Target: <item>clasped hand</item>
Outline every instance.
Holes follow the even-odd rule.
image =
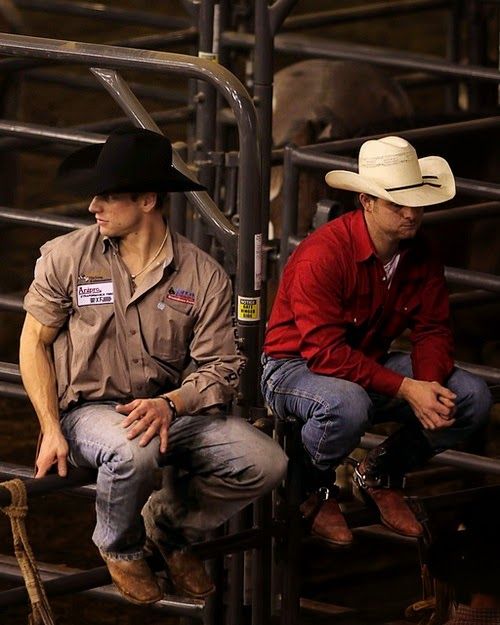
[[[455,403],[456,396],[452,391],[436,382],[420,381],[409,378],[405,378],[400,388],[398,395],[408,401],[414,413],[426,430],[436,430],[449,427],[455,422],[454,416],[456,408]]]

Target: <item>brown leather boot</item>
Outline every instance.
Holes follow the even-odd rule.
[[[162,593],[155,576],[144,559],[127,560],[111,558],[109,555],[101,551],[100,553],[106,564],[111,577],[116,587],[125,598],[131,602],[137,604],[150,604],[159,601],[162,597]]]
[[[209,595],[215,591],[215,585],[207,574],[202,561],[186,547],[177,549],[172,551],[165,549],[161,543],[148,536],[146,542],[146,549],[153,553],[159,553],[165,563],[168,570],[168,576],[175,589],[179,594],[190,596],[197,598],[203,598]]]
[[[424,530],[405,500],[402,491],[397,488],[393,488],[389,476],[379,473],[377,464],[379,448],[374,448],[354,470],[353,479],[354,484],[364,496],[374,502],[378,509],[382,523],[390,529],[401,535],[412,537],[418,537],[422,535]],[[401,478],[398,483],[403,483]]]
[[[184,549],[174,551],[164,556],[165,561],[168,567],[169,575],[171,581],[179,594],[191,596],[197,598],[204,598],[211,594],[215,591],[215,585],[209,577],[201,560],[188,549]]]
[[[300,511],[305,519],[313,519],[311,530],[311,534],[329,543],[339,546],[349,546],[353,540],[353,536],[351,531],[348,526],[337,502],[333,497],[325,498],[318,492],[314,492],[300,507]]]

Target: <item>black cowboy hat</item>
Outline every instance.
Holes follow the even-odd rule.
[[[61,164],[58,171],[58,179],[65,188],[80,195],[92,196],[115,192],[175,192],[205,190],[203,186],[177,171],[172,165],[172,145],[168,138],[158,133],[139,128],[114,130],[109,136],[105,143],[91,145],[80,149],[68,156]]]

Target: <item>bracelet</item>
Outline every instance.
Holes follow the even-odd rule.
[[[173,422],[178,416],[177,410],[175,404],[171,398],[165,395],[161,395],[161,398],[165,400],[169,406],[171,410],[172,415],[171,422]]]

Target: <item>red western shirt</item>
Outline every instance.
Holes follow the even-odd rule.
[[[411,331],[413,373],[416,379],[444,383],[453,368],[453,341],[449,323],[449,299],[442,266],[421,235],[401,244],[401,256],[389,289],[383,266],[376,254],[361,210],[356,210],[326,224],[306,238],[297,248],[286,265],[270,318],[264,348],[265,353],[276,359],[303,357],[312,372],[341,378],[357,383],[368,390],[394,397],[398,391],[404,377],[384,367],[382,363],[392,341],[408,327]]]

